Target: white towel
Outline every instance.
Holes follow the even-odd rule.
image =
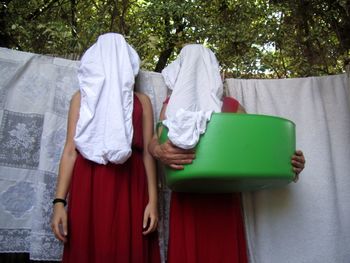
[[[127,43],[122,35],[111,33],[100,35],[97,42],[86,51],[82,59],[78,74],[79,83],[81,94],[81,102],[79,119],[77,124],[75,138],[76,147],[84,157],[97,163],[104,164],[109,162],[118,163],[123,163],[128,159],[131,154],[131,144],[133,133],[132,121],[133,103],[133,89],[135,78],[139,70],[140,59],[135,50]]]
[[[163,70],[162,74],[168,87],[172,92],[166,111],[166,117],[167,121],[163,124],[169,128],[169,138],[173,143],[179,147],[187,149],[194,147],[198,141],[200,134],[204,133],[206,128],[206,121],[208,121],[212,112],[220,112],[222,104],[223,85],[220,74],[219,65],[213,52],[209,49],[201,45],[187,45],[181,51],[178,58]],[[198,124],[202,123],[205,118],[205,128]],[[184,110],[177,114],[180,109]],[[182,118],[177,117],[182,116]]]

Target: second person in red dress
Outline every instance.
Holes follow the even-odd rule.
[[[244,263],[248,262],[240,193],[226,194],[204,194],[172,192],[170,205],[168,263],[182,262],[187,263]],[[166,68],[162,72],[165,81],[171,93],[165,102],[160,115],[160,120],[166,119],[181,108],[190,111],[213,111],[236,112],[245,113],[243,107],[233,98],[223,97],[223,90],[218,63],[212,51],[200,45],[187,45],[181,51],[178,58]],[[174,169],[183,169],[183,165],[190,164],[195,157],[195,152],[191,149],[186,150],[175,145],[169,140],[162,144],[159,144],[155,134],[149,146],[150,153],[162,163]],[[291,160],[296,175],[300,173],[304,167],[305,160],[302,151],[296,151]]]

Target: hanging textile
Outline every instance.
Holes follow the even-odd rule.
[[[350,122],[349,79],[346,74],[333,76],[274,80],[248,80],[226,79],[228,94],[238,99],[245,108],[248,113],[255,113],[279,116],[292,120],[296,125],[296,133],[297,149],[303,150],[306,160],[306,167],[300,176],[299,182],[280,189],[259,191],[243,195],[246,228],[250,259],[251,263],[286,263],[305,262],[310,263],[349,262],[350,256],[350,201]]]

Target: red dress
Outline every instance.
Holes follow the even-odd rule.
[[[143,213],[148,200],[147,179],[142,157],[143,147],[142,118],[142,106],[138,98],[134,95],[133,126],[134,130],[132,146],[132,155],[125,163],[120,165],[109,163],[105,165],[97,164],[78,155],[74,168],[69,196],[68,221],[68,241],[64,246],[63,263],[88,263],[131,262],[140,263],[144,262],[155,263],[160,262],[160,256],[157,233],[144,236],[142,233]]]
[[[206,194],[180,193],[172,192],[170,208],[168,260],[169,263],[247,263],[246,244],[240,196],[240,193],[226,194]],[[226,112],[236,112],[239,104],[234,98],[224,98],[222,111]]]

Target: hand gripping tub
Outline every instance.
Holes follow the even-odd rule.
[[[166,182],[168,187],[174,191],[182,192],[219,193],[250,191],[286,185],[294,179],[294,174],[291,163],[291,158],[295,150],[295,124],[289,120],[277,117],[262,115],[226,113],[214,113],[207,127],[206,133],[202,135],[196,147],[196,158],[192,164],[185,165],[183,170],[175,170],[165,166]],[[163,144],[167,139],[167,130],[164,125],[159,140]]]

